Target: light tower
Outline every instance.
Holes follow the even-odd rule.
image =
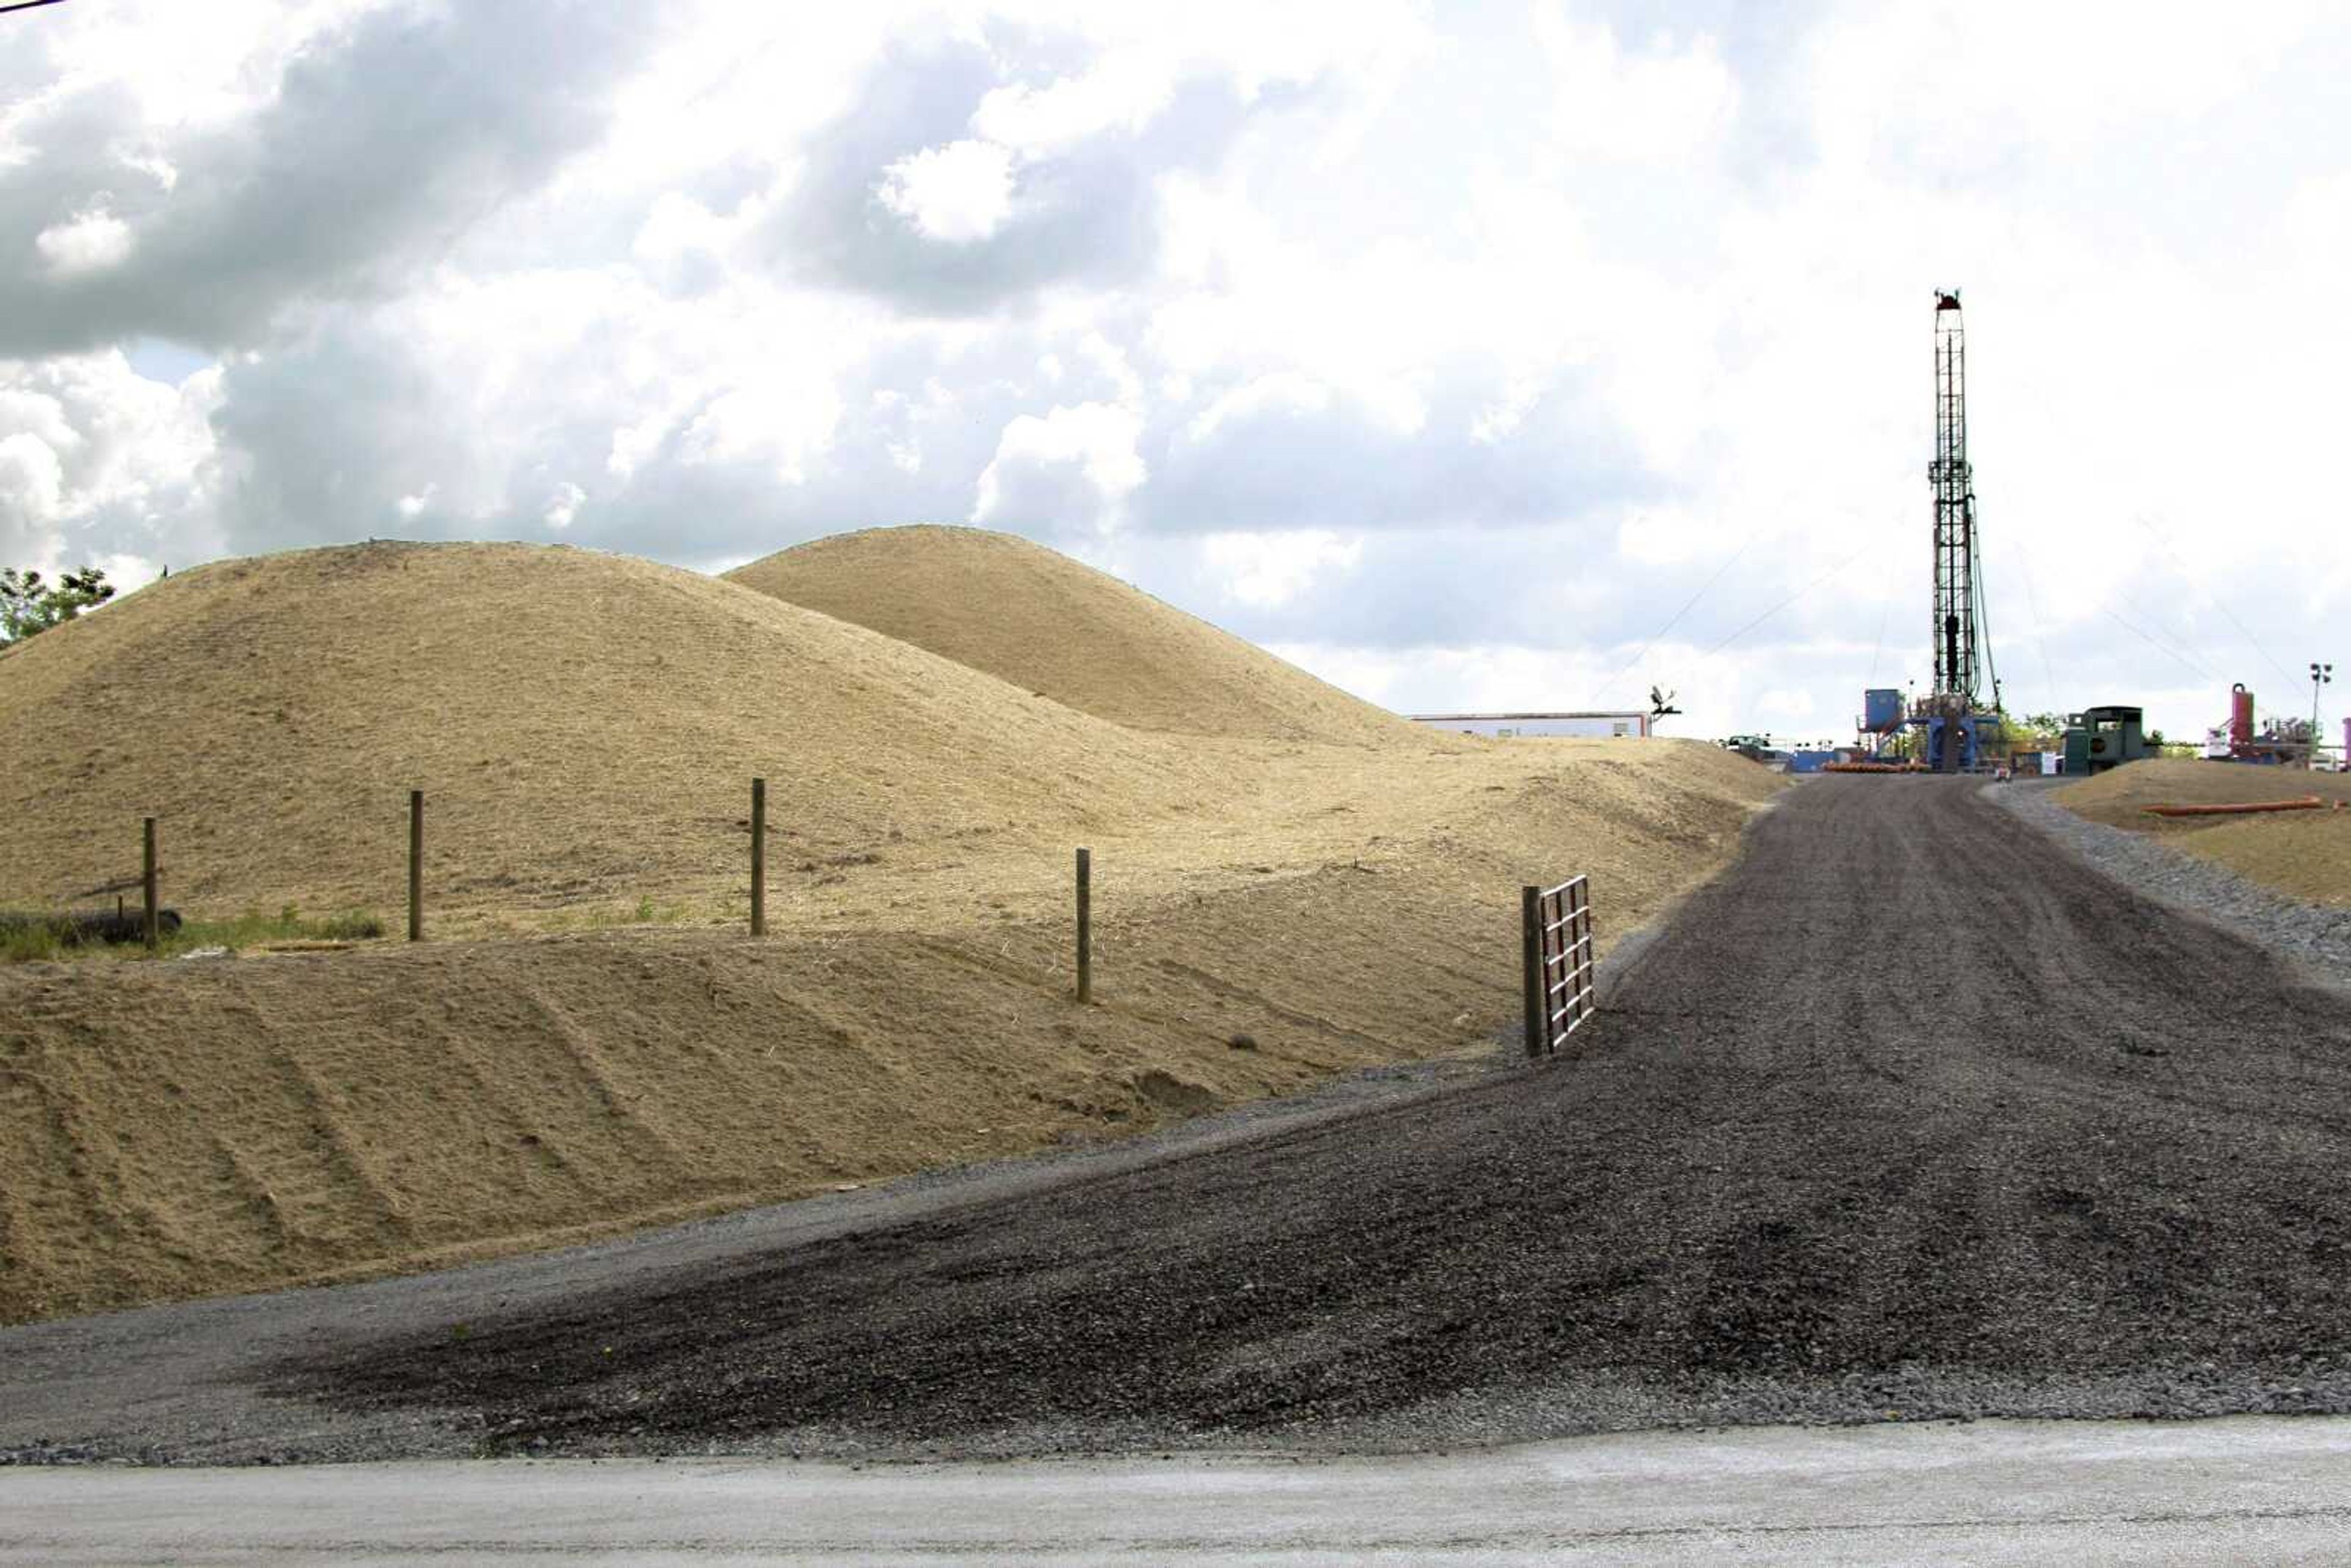
[[[2318,754],[2320,747],[2320,714],[2322,687],[2333,681],[2333,665],[2331,662],[2311,662],[2310,668],[2314,687],[2314,703],[2310,736],[2309,766],[2314,769],[2318,767]],[[2346,752],[2345,761],[2351,764],[2351,752]]]

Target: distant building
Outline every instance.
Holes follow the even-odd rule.
[[[1566,713],[1446,714],[1408,716],[1413,722],[1467,734],[1495,737],[1641,737],[1652,735],[1652,720],[1647,711],[1634,710]]]

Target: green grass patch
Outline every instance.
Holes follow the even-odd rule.
[[[283,942],[355,942],[379,939],[386,934],[383,921],[366,911],[350,911],[307,918],[289,904],[273,915],[255,910],[229,918],[185,918],[178,930],[161,936],[156,954],[167,958],[214,946],[234,951]],[[141,943],[110,944],[98,940],[72,941],[56,926],[37,924],[0,927],[0,962],[143,958],[147,952]]]
[[[16,962],[44,960],[59,956],[61,942],[57,933],[47,925],[10,926],[0,930],[0,962]]]
[[[682,924],[690,918],[691,912],[684,904],[658,904],[649,896],[642,896],[634,903],[557,911],[545,918],[540,928],[552,932],[602,929],[637,925]]]

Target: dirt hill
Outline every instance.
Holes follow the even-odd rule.
[[[748,780],[767,776],[779,862],[886,860],[898,844],[1155,815],[1193,800],[1208,770],[1176,748],[1092,719],[903,643],[723,581],[632,559],[561,548],[374,544],[217,563],[175,576],[0,655],[0,903],[61,901],[138,869],[140,817],[158,814],[170,901],[396,906],[404,887],[406,790],[428,792],[428,881],[443,906],[557,904],[597,898],[709,896],[747,883]]]
[[[823,538],[747,563],[726,576],[752,589],[885,633],[1099,717],[1143,730],[1360,744],[1385,744],[1406,733],[1405,721],[1349,695],[1249,643],[1097,570],[1017,536],[961,528],[920,526],[867,530]]]
[[[2054,797],[2080,815],[2113,826],[2158,835],[2174,846],[2225,865],[2242,875],[2309,903],[2351,904],[2351,810],[2331,810],[2335,801],[2351,802],[2351,775],[2210,761],[2151,759],[2126,765],[2061,789]],[[2163,818],[2143,810],[2156,803],[2205,804],[2280,800],[2310,796],[2328,801],[2329,810],[2239,817]]]

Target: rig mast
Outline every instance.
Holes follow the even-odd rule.
[[[1971,466],[1968,458],[1965,398],[1965,350],[1961,308],[1957,289],[1937,294],[1934,349],[1936,454],[1928,473],[1934,491],[1934,697],[1938,707],[1954,714],[1972,714],[1978,706],[1980,627],[1976,586],[1978,562]]]

